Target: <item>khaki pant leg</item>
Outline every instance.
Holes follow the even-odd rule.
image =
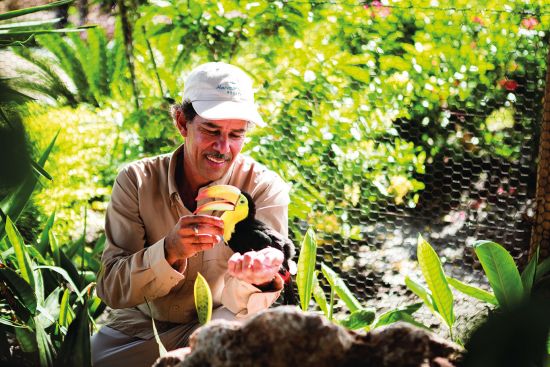
[[[159,349],[157,344],[155,338],[147,340],[129,336],[107,326],[103,326],[91,339],[92,365],[95,367],[115,367],[119,366],[124,367],[150,367],[159,356]],[[182,324],[160,334],[160,338],[167,350],[171,350],[183,347],[187,345],[189,336],[199,325],[197,322],[190,324]]]

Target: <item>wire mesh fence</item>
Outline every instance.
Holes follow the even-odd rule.
[[[376,55],[368,75],[345,86],[343,94],[319,92],[320,80],[331,80],[321,69],[309,87],[280,104],[288,117],[267,130],[268,134],[256,142],[261,146],[252,152],[280,172],[293,186],[294,196],[290,211],[294,234],[302,233],[312,225],[319,237],[318,263],[324,262],[337,271],[357,297],[366,305],[382,311],[413,302],[415,297],[405,286],[404,275],[419,279],[420,272],[416,263],[416,244],[419,233],[431,243],[441,258],[447,275],[484,287],[488,286],[471,247],[475,240],[487,239],[500,243],[508,249],[521,269],[526,263],[534,219],[537,163],[543,107],[548,39],[548,33],[532,26],[550,17],[549,8],[483,10],[450,8],[385,6],[376,1],[359,6],[342,2],[333,6],[348,7],[351,14],[361,8],[367,10],[374,21],[347,34],[350,47]],[[392,36],[392,32],[399,32],[400,41],[416,49],[416,57],[400,59],[412,64],[411,74],[400,72],[397,59],[383,58],[392,50],[382,49],[377,40]],[[465,320],[485,311],[484,305],[458,295],[458,329],[466,327]],[[292,207],[302,196],[316,203],[300,210]],[[399,22],[389,31],[379,26],[382,19]],[[261,154],[263,147],[270,152],[278,152],[273,159]],[[410,83],[415,73],[423,76],[422,83]],[[394,163],[406,166],[404,171],[391,171]],[[430,325],[438,322],[426,313],[422,316]],[[397,90],[386,87],[398,77]],[[331,131],[327,117],[338,127]],[[391,113],[403,108],[409,113]],[[438,48],[431,46],[436,41],[443,45]],[[300,108],[308,113],[295,115]],[[265,101],[272,101],[273,96],[266,96]]]

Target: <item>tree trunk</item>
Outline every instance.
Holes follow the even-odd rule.
[[[134,64],[133,49],[133,43],[132,28],[130,16],[128,9],[125,3],[125,0],[120,0],[118,3],[121,18],[122,28],[124,38],[125,42],[125,52],[127,61],[131,76],[131,80],[134,97],[134,101],[136,110],[139,110],[140,106],[139,99],[139,93],[136,80]]]
[[[537,179],[536,206],[535,223],[532,230],[530,249],[530,255],[531,257],[539,246],[540,248],[540,259],[544,259],[550,257],[550,47],[547,58],[547,65],[545,91],[543,106],[543,115],[541,129],[539,150]]]

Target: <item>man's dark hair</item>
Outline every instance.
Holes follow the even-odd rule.
[[[177,103],[171,106],[171,115],[174,120],[176,119],[176,112],[180,112],[184,114],[185,120],[188,122],[192,122],[193,120],[197,115],[197,113],[193,107],[191,101],[187,100],[184,100],[183,103]]]
[[[187,122],[191,123],[196,116],[198,115],[193,106],[190,100],[185,100],[181,103],[176,103],[172,105],[170,111],[172,118],[175,124],[176,118],[176,112],[180,112],[183,113],[186,121]],[[247,120],[247,129],[250,129],[253,125],[253,123]]]

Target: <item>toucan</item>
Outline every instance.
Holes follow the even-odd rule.
[[[224,223],[224,242],[235,252],[244,253],[250,251],[258,251],[269,246],[282,251],[284,255],[284,260],[279,273],[284,281],[283,304],[296,304],[292,277],[296,272],[296,264],[292,259],[295,253],[294,245],[290,239],[284,237],[279,233],[269,227],[264,223],[255,218],[256,208],[252,196],[232,185],[215,185],[202,190],[196,198],[197,202],[204,199],[217,199],[196,208],[194,213],[198,214],[208,211],[223,211],[221,218]]]

